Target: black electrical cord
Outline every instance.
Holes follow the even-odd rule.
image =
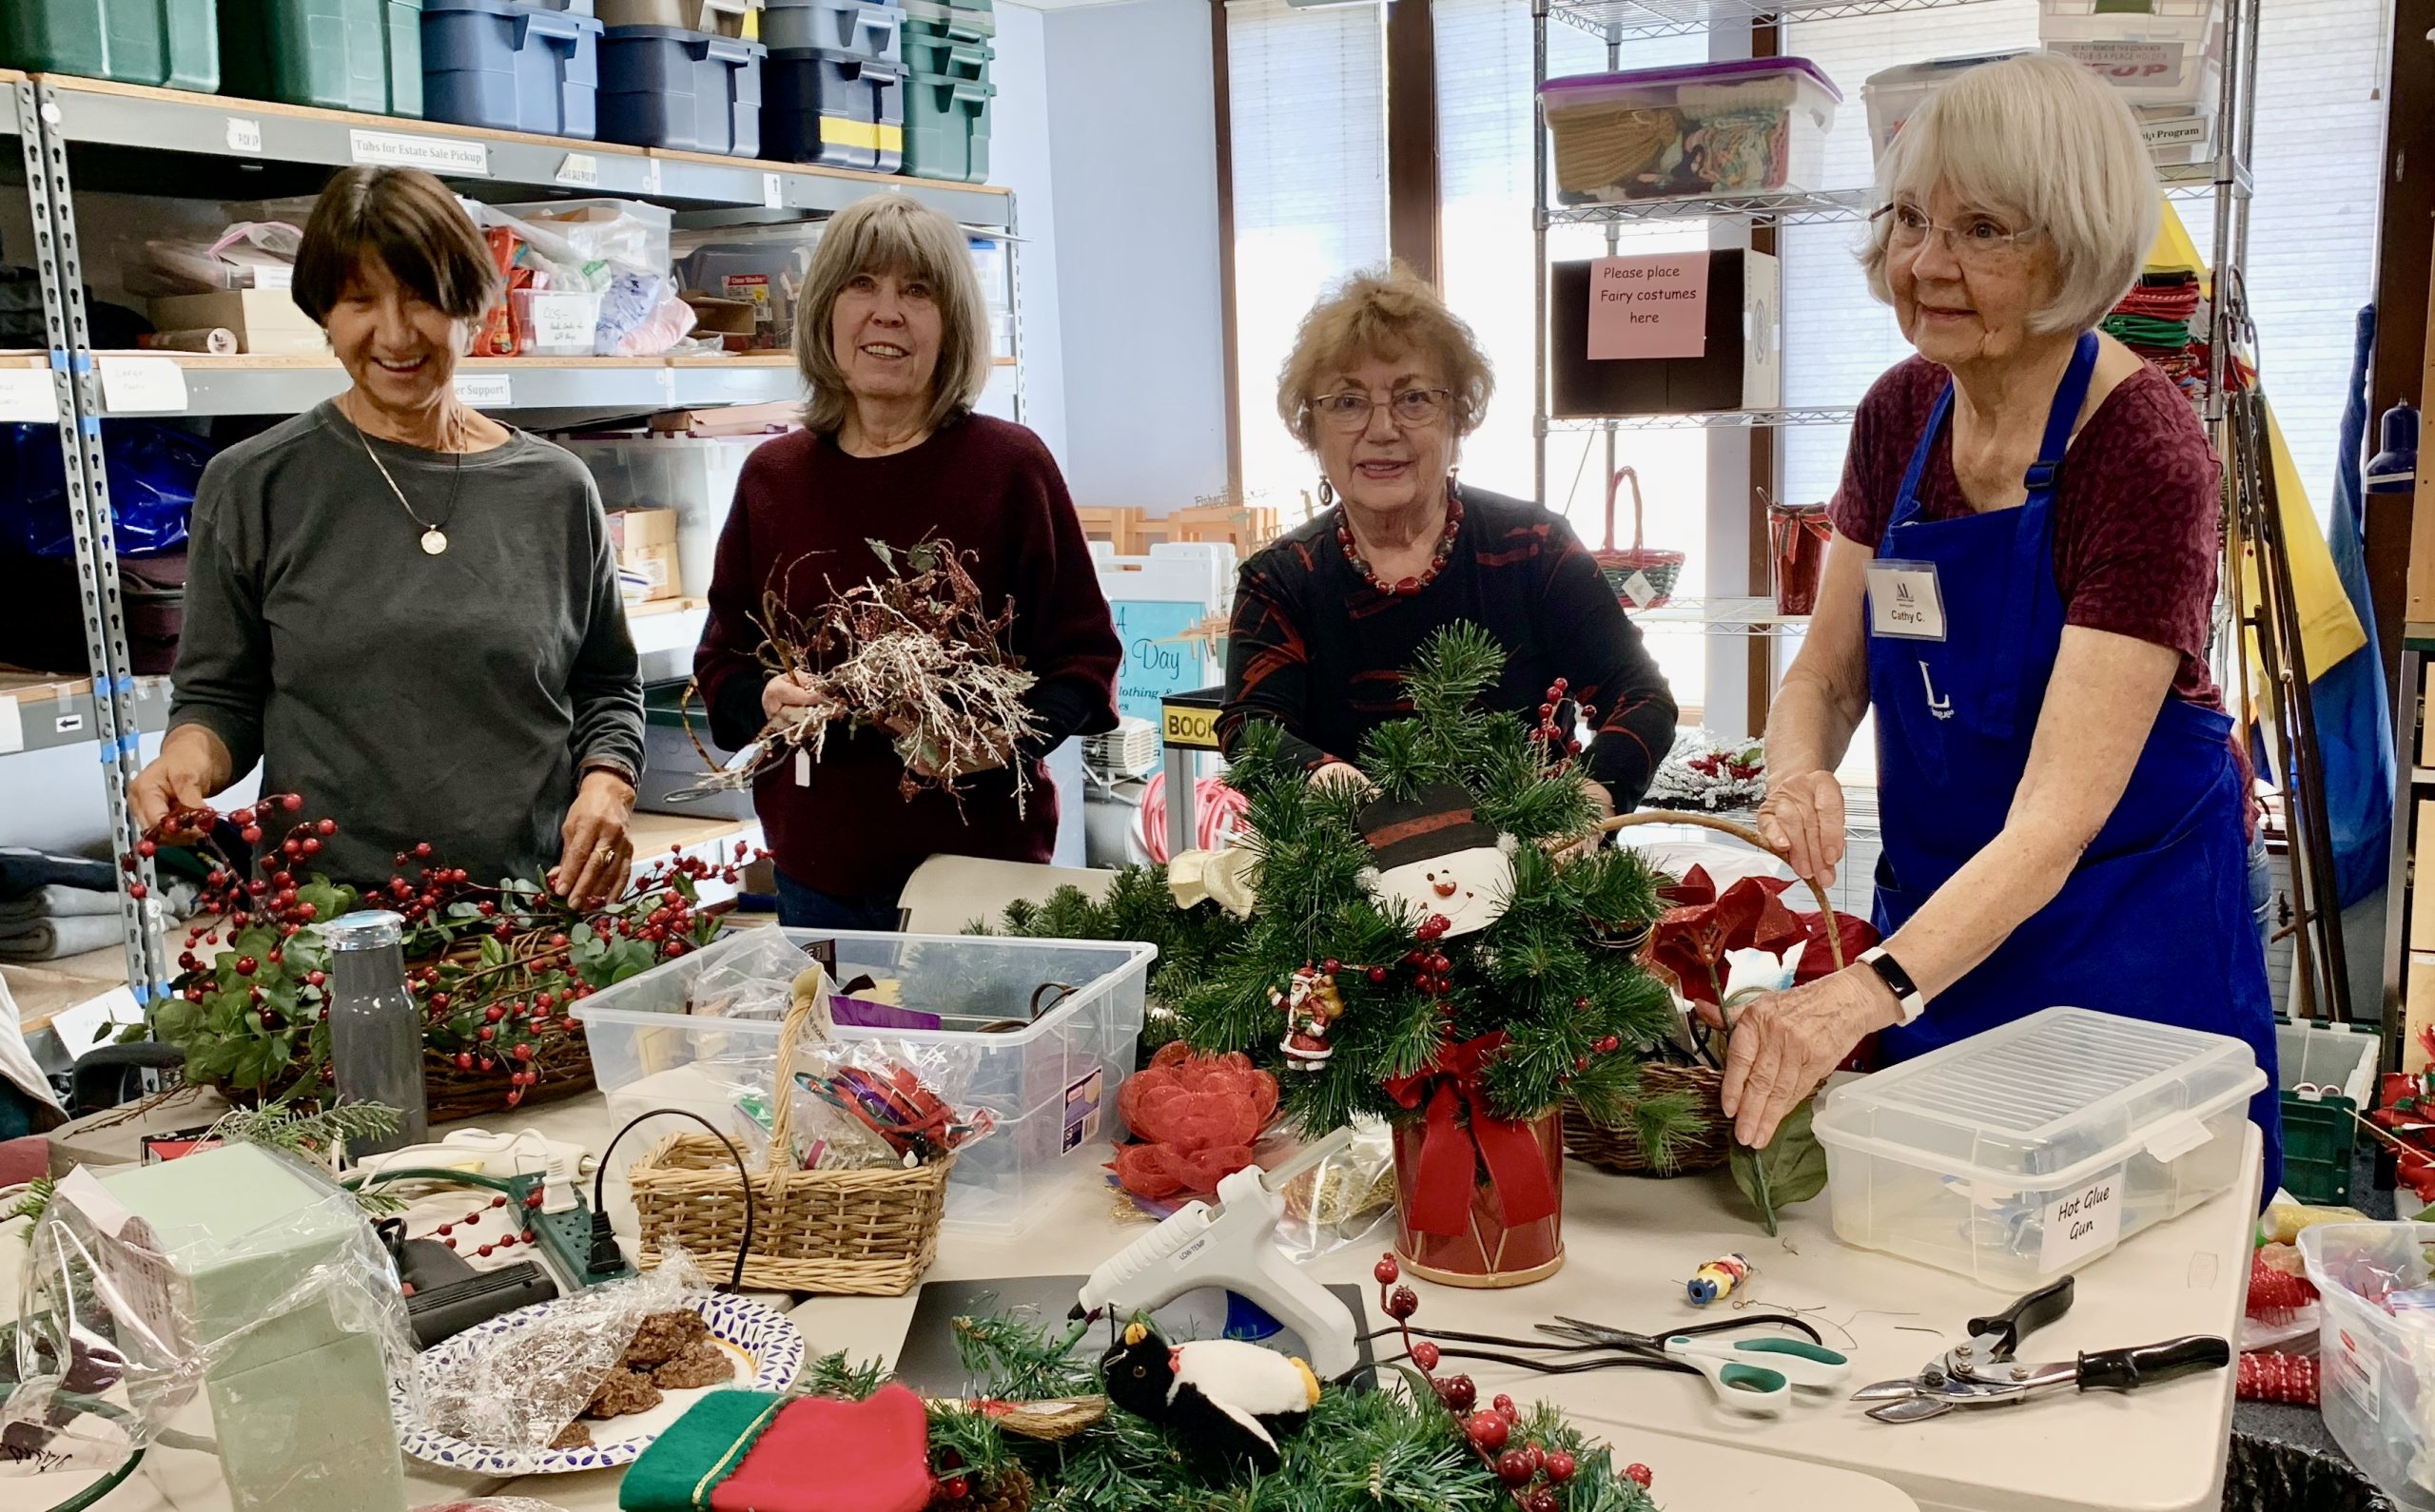
[[[687,1110],[665,1108],[640,1114],[617,1131],[604,1149],[595,1167],[593,1211],[595,1228],[608,1224],[604,1203],[605,1178],[610,1166],[610,1157],[619,1141],[636,1126],[655,1116],[668,1115],[689,1118],[700,1125],[728,1151],[736,1167],[745,1202],[745,1221],[741,1244],[737,1250],[730,1281],[716,1289],[732,1294],[743,1290],[743,1277],[754,1232],[755,1210],[750,1173],[743,1156],[733,1142],[706,1117]]]

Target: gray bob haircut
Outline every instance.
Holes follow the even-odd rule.
[[[894,192],[879,192],[857,202],[828,221],[796,305],[793,350],[808,396],[804,421],[815,433],[834,433],[847,415],[852,398],[833,349],[831,316],[838,294],[859,274],[890,274],[929,283],[941,312],[943,329],[927,422],[933,428],[973,406],[991,374],[992,347],[988,313],[963,228],[943,214]]]
[[[2031,318],[2032,329],[2050,334],[2092,330],[2133,285],[2157,233],[2160,212],[2154,169],[2133,113],[2114,87],[2079,64],[2055,53],[2032,52],[1970,69],[1938,89],[1904,123],[1879,165],[1878,190],[1881,202],[1924,204],[1940,185],[1973,208],[2036,229],[2053,248],[2055,290],[2049,303]],[[1880,220],[1860,256],[1872,291],[1881,301],[1893,301],[1886,275],[1888,223]]]

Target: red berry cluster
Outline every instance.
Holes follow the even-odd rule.
[[[1510,1396],[1499,1393],[1485,1409],[1478,1407],[1476,1386],[1468,1375],[1436,1376],[1442,1354],[1435,1343],[1412,1337],[1409,1321],[1418,1310],[1419,1297],[1407,1286],[1399,1285],[1400,1265],[1393,1253],[1387,1253],[1373,1268],[1379,1288],[1381,1309],[1395,1322],[1411,1361],[1461,1428],[1475,1456],[1498,1477],[1520,1512],[1563,1512],[1563,1488],[1579,1473],[1579,1463],[1569,1450],[1511,1442],[1521,1423],[1518,1409]],[[1634,1464],[1621,1473],[1645,1489],[1653,1478],[1646,1466]]]
[[[1569,680],[1559,675],[1544,692],[1545,701],[1537,708],[1539,723],[1531,732],[1531,738],[1546,750],[1546,765],[1551,767],[1569,758],[1578,756],[1582,748],[1574,729],[1559,723],[1558,716],[1568,696]],[[1595,708],[1586,703],[1577,706],[1579,722],[1589,723],[1595,719]]]

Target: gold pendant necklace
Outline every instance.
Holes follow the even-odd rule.
[[[422,528],[419,545],[426,555],[437,556],[448,551],[449,541],[442,527],[453,514],[461,480],[462,451],[453,453],[452,481],[448,514],[436,523],[425,523],[415,511],[402,490],[371,446],[368,436],[341,403],[339,408],[358,436],[359,441],[402,508],[416,525]]]

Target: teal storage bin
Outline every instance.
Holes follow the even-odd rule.
[[[401,117],[420,117],[423,111],[421,23],[424,0],[220,0],[225,91],[251,98]]]
[[[901,171],[907,175],[956,182],[987,182],[991,101],[996,91],[994,83],[915,73],[908,75],[906,89],[905,148]]]
[[[906,29],[903,44],[906,64],[912,72],[949,79],[986,80],[996,53],[980,30],[959,27],[941,28],[917,23]]]
[[[220,40],[214,0],[0,0],[0,66],[214,93],[221,83]]]
[[[658,27],[609,27],[602,34],[598,124],[600,139],[635,145],[749,157],[760,154],[764,61],[769,50],[759,44],[715,34]]]
[[[596,137],[599,41],[604,28],[594,16],[503,0],[424,0],[421,29],[425,116],[435,121],[587,140]]]

